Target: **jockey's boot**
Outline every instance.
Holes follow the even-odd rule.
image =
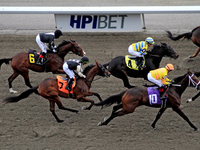
[[[163,100],[166,98],[166,94],[165,96],[166,92],[166,88],[165,87],[161,87],[159,88],[160,94],[160,99]]]
[[[140,70],[147,67],[145,66],[146,65],[142,66],[144,62],[143,57],[138,57],[138,61],[137,59],[138,63],[138,65],[137,63],[139,70]]]
[[[166,107],[166,103],[165,103],[167,96],[166,97],[166,92],[167,88],[163,87],[161,87],[159,88],[160,94],[160,98],[162,101],[161,108],[165,108]]]
[[[66,87],[64,88],[70,91],[73,89],[71,89],[72,83],[74,80],[75,79],[71,78],[68,80],[68,83]]]
[[[45,56],[45,53],[43,52],[41,52],[39,57],[38,60],[38,64],[44,65],[43,64]]]

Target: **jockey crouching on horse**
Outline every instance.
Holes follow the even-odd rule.
[[[147,53],[146,50],[147,52],[148,47],[154,44],[154,42],[153,38],[149,37],[147,37],[145,41],[139,41],[141,42],[131,44],[128,48],[128,52],[132,55],[135,55],[130,57],[131,58],[136,58],[137,62],[137,64],[140,71],[142,69],[140,68],[144,68],[147,66],[144,66],[142,67],[144,60],[144,55],[148,54]]]
[[[55,53],[56,51],[55,49],[57,48],[55,44],[54,43],[54,39],[58,39],[59,37],[63,35],[63,33],[59,30],[57,30],[53,33],[41,33],[36,36],[36,41],[38,45],[41,49],[41,51],[38,61],[39,64],[43,64],[45,56],[47,52],[47,45],[46,43],[50,44],[48,46],[48,47],[51,51]]]
[[[74,71],[77,71],[77,73],[80,77],[85,78],[87,77],[83,74],[82,75],[83,70],[82,70],[81,66],[86,64],[89,63],[89,59],[88,58],[84,56],[84,58],[83,56],[80,60],[78,59],[70,59],[66,61],[63,65],[63,69],[65,72],[69,77],[68,83],[66,87],[64,88],[67,89],[70,91],[71,91],[71,84],[73,83],[75,76]]]
[[[171,80],[167,78],[168,71],[169,72],[173,70],[174,70],[174,66],[171,64],[167,64],[165,67],[157,69],[150,71],[147,75],[147,79],[151,82],[155,84],[159,87],[160,94],[160,98],[162,101],[162,107],[164,107],[166,97],[165,93],[166,95],[166,91],[167,87],[163,86],[165,85],[167,86],[167,85],[171,84]]]

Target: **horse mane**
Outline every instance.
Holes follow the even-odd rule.
[[[95,64],[94,66],[93,64],[88,66],[84,69],[83,74],[85,75],[89,70],[95,66]]]
[[[62,43],[59,44],[57,48],[59,48],[65,45],[70,43],[70,41],[67,41],[63,40]]]
[[[152,51],[148,51],[153,54],[154,54],[160,49],[161,45],[154,44],[152,49],[150,50]]]
[[[198,26],[195,28],[190,32],[194,32],[196,29],[200,28],[200,26]]]
[[[183,75],[175,78],[173,80],[173,84],[179,83],[183,78],[186,78],[184,77],[188,74],[187,73]]]

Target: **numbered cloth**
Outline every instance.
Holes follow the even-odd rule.
[[[161,105],[162,104],[162,100],[160,100],[160,93],[157,86],[153,86],[155,87],[148,87],[147,89],[149,100],[150,105]],[[165,104],[167,101],[168,100],[165,100]]]

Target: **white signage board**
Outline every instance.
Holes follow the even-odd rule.
[[[115,32],[134,31],[141,31],[142,29],[141,18],[140,14],[136,14],[126,15],[125,14],[119,15],[101,15],[81,15],[55,14],[55,18],[56,24],[57,29],[61,29],[62,31],[66,31],[71,32],[69,31],[85,32],[89,31],[90,32]]]

